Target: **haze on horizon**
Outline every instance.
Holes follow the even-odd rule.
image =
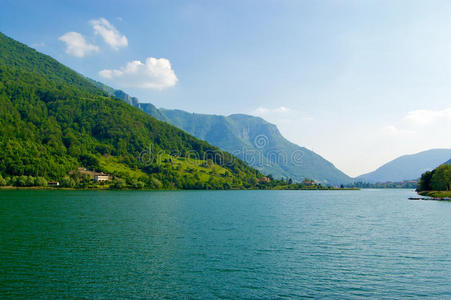
[[[384,163],[399,156],[433,148],[451,148],[449,134],[451,130],[451,2],[445,1],[304,1],[199,1],[179,2],[157,1],[79,1],[72,3],[57,1],[24,1],[0,0],[0,31],[59,60],[84,75],[121,89],[145,102],[150,102],[159,107],[183,109],[192,112],[215,114],[247,113],[260,116],[277,125],[286,138],[323,156],[349,175],[356,176],[375,169]]]

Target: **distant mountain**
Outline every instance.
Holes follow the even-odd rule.
[[[371,183],[384,182],[392,181],[393,182],[397,182],[405,180],[412,180],[417,179],[426,171],[431,170],[442,164],[451,157],[451,149],[433,149],[410,155],[405,155],[400,157],[385,164],[374,171],[357,177],[354,181],[359,181]],[[451,160],[447,162],[451,163]]]
[[[120,99],[126,99],[134,105],[139,105],[136,98],[126,98],[126,95],[84,77],[48,56],[38,52],[0,33],[0,176],[15,176],[42,177],[54,180],[61,180],[75,173],[78,168],[82,167],[111,174],[132,186],[136,182],[140,182],[138,186],[152,188],[183,188],[214,189],[252,187],[262,175],[244,162],[217,148],[188,134],[180,129],[152,117],[135,107],[126,104]],[[154,106],[145,104],[139,107],[144,111],[163,119]],[[212,153],[217,154],[220,158],[211,157]]]
[[[451,159],[447,161],[446,164],[451,164]]]
[[[121,91],[113,91],[114,95],[139,108],[156,118],[169,123],[228,152],[245,161],[251,166],[261,171],[265,174],[270,174],[277,178],[291,178],[295,181],[301,181],[307,178],[326,184],[334,185],[345,184],[352,182],[351,178],[339,170],[331,163],[312,151],[292,143],[285,139],[280,133],[277,127],[261,118],[243,114],[235,114],[228,116],[190,113],[180,110],[158,109],[150,103],[140,103],[136,98],[132,97]],[[103,84],[97,83],[101,88]]]

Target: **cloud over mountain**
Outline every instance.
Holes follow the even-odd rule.
[[[174,72],[168,59],[162,58],[156,59],[158,58],[148,57],[144,63],[138,60],[132,61],[127,63],[126,66],[119,69],[105,69],[99,72],[99,75],[104,78],[112,81],[123,87],[133,87],[155,89],[164,89],[175,85],[178,79]]]

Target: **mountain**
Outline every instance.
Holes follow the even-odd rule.
[[[149,103],[141,103],[135,98],[119,90],[115,90],[101,83],[95,82],[99,87],[122,99],[128,103],[143,110],[152,116],[162,121],[167,122],[191,134],[200,139],[231,153],[265,174],[270,174],[277,178],[286,177],[298,182],[308,178],[326,184],[335,185],[346,184],[352,182],[351,178],[339,170],[331,163],[312,151],[292,143],[285,139],[280,133],[277,127],[261,118],[243,114],[235,114],[228,116],[190,113],[180,110],[159,109]]]
[[[337,185],[350,182],[352,179],[338,169],[331,163],[312,151],[292,143],[283,137],[276,126],[259,117],[242,114],[234,114],[227,116],[199,114],[190,113],[179,110],[160,109],[161,113],[167,117],[170,123],[182,129],[191,134],[233,154],[264,173],[279,177],[291,178],[296,181],[301,181],[307,178],[327,184]]]
[[[369,183],[386,182],[390,181],[393,182],[397,182],[405,180],[413,180],[417,179],[425,172],[433,169],[442,164],[451,157],[451,149],[433,149],[414,154],[402,156],[385,164],[374,171],[357,177],[355,180]]]
[[[92,170],[105,172],[125,180],[128,185],[137,180],[148,187],[161,188],[223,188],[252,186],[262,174],[230,154],[194,137],[179,129],[155,118],[135,107],[128,105],[123,101],[79,74],[48,56],[42,54],[0,33],[0,176],[41,176],[48,179],[61,180],[72,174],[81,167]],[[145,104],[142,109],[147,112],[152,112],[153,107]]]

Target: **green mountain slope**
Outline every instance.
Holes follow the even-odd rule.
[[[386,182],[390,181],[395,182],[399,182],[405,180],[414,180],[419,178],[423,172],[429,171],[435,168],[451,157],[451,149],[430,149],[432,150],[423,151],[415,154],[402,156],[385,164],[374,171],[366,174],[361,175],[356,178],[356,181],[368,182],[369,183]]]
[[[128,181],[139,180],[149,187],[170,188],[222,188],[252,186],[260,174],[245,163],[211,145],[192,136],[177,128],[155,119],[144,112],[107,93],[91,81],[54,60],[0,33],[0,174],[4,176],[17,175],[43,176],[49,179],[60,180],[81,166],[94,170],[107,172]]]
[[[136,99],[121,91],[114,90],[109,92],[119,97],[128,103],[140,108],[157,119],[170,123],[181,129],[226,151],[245,161],[251,166],[261,171],[265,174],[271,174],[277,178],[284,177],[299,181],[309,178],[322,183],[336,185],[353,182],[351,178],[339,170],[331,163],[315,153],[305,148],[292,143],[285,139],[280,133],[276,126],[260,118],[243,114],[236,114],[228,116],[201,114],[190,113],[180,110],[158,109],[150,103],[141,103]],[[96,83],[106,91],[112,89],[100,83]]]

